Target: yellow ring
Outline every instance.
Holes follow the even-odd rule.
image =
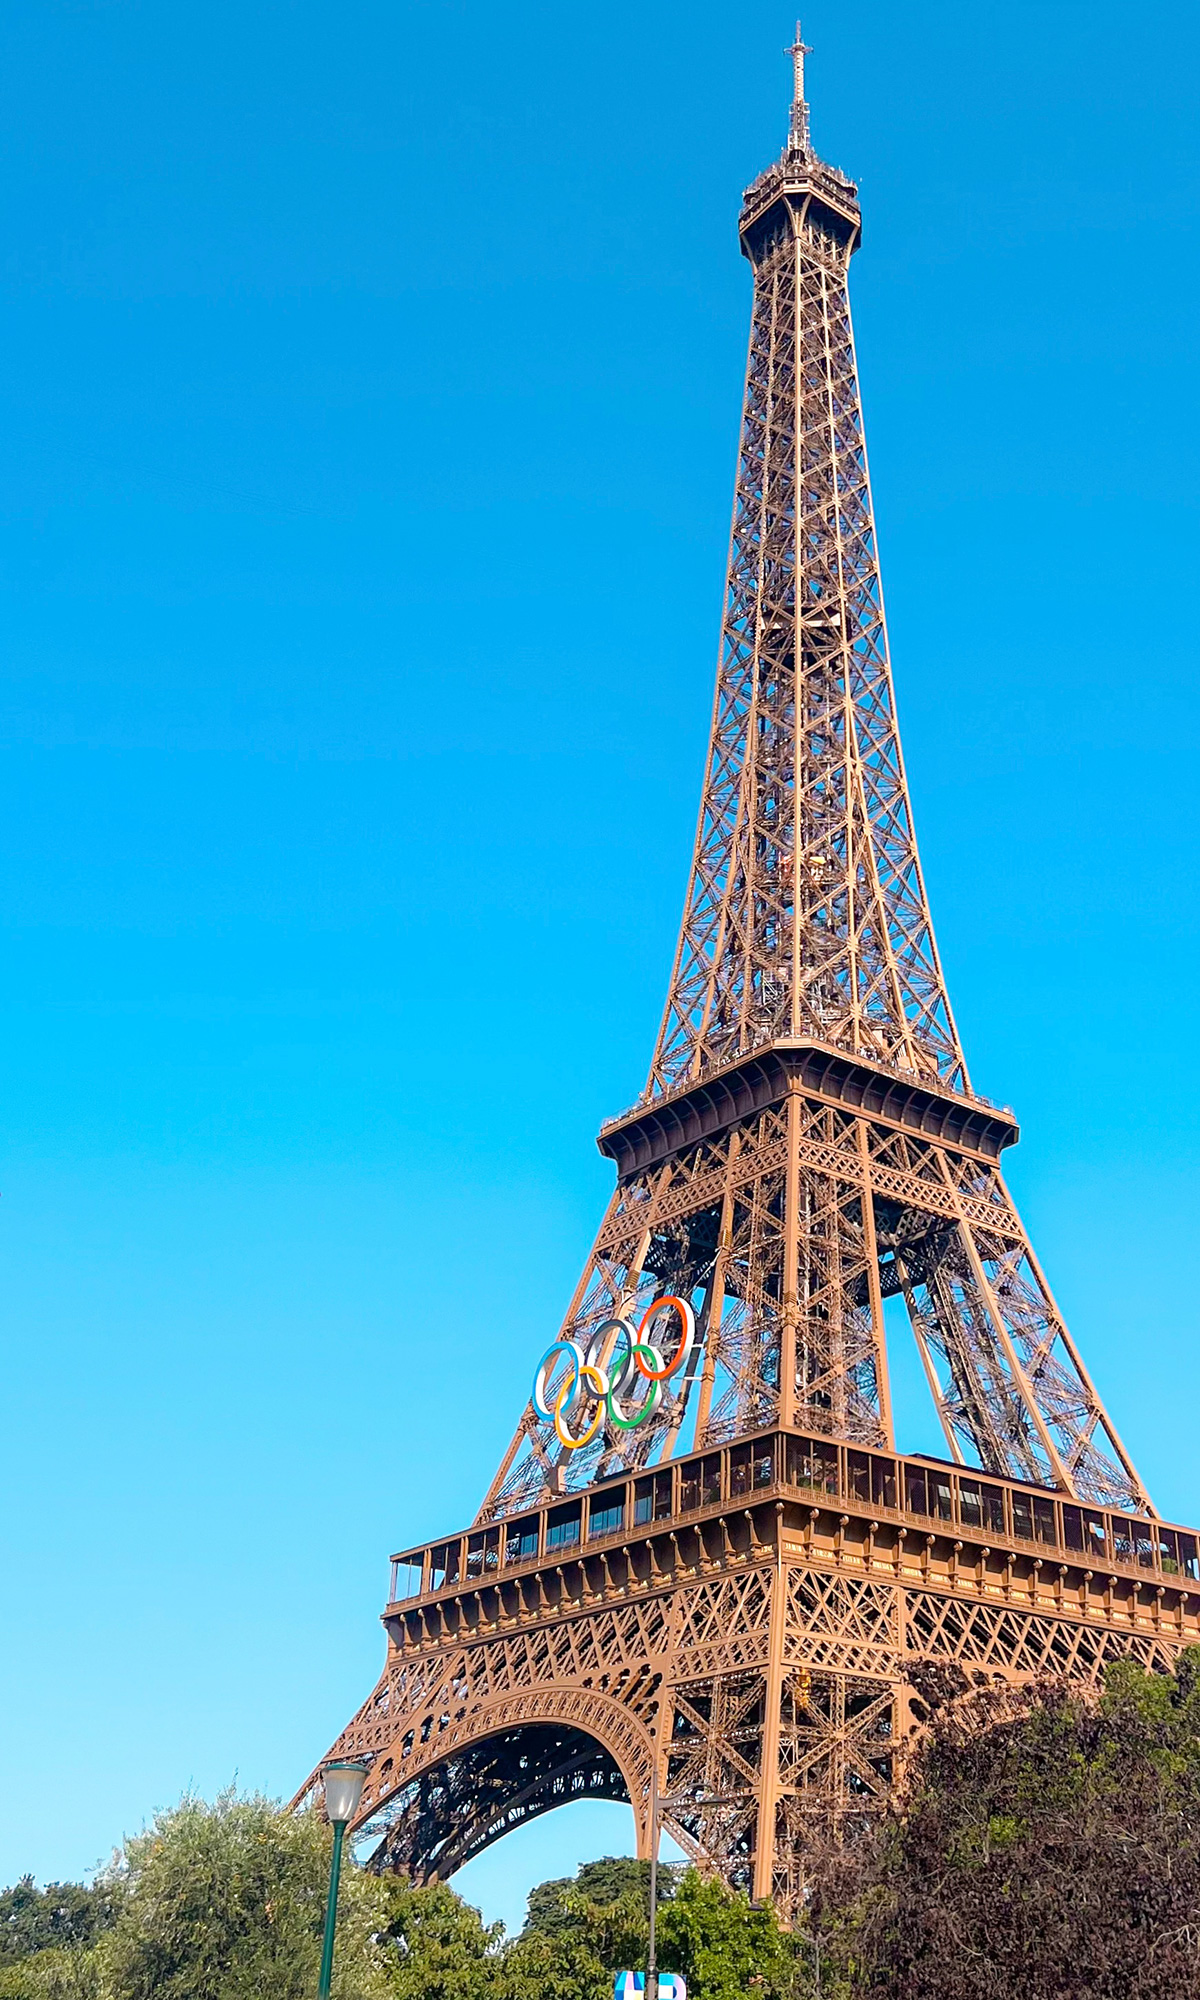
[[[554,1419],[556,1434],[564,1448],[573,1450],[582,1448],[592,1441],[598,1431],[605,1412],[604,1398],[608,1388],[607,1377],[600,1369],[590,1364],[584,1363],[575,1381],[568,1380],[560,1392],[555,1404]],[[585,1433],[577,1438],[570,1435],[563,1426],[562,1411],[569,1391],[573,1391],[577,1384],[581,1386],[585,1378],[590,1379],[599,1399],[597,1410],[593,1421]]]

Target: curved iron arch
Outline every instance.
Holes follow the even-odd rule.
[[[374,1872],[402,1872],[421,1884],[444,1879],[514,1828],[576,1799],[591,1798],[632,1804],[628,1784],[614,1756],[598,1738],[571,1724],[532,1722],[502,1729],[465,1745],[408,1780],[363,1830],[363,1837],[382,1834],[367,1863]]]

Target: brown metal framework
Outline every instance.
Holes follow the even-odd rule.
[[[629,1797],[644,1847],[652,1759],[673,1832],[697,1858],[791,1912],[801,1889],[806,1826],[851,1827],[893,1783],[912,1659],[939,1654],[1012,1679],[1049,1667],[1092,1676],[1119,1650],[1155,1665],[1200,1634],[1196,1537],[1161,1525],[1064,1325],[998,1168],[1017,1124],[971,1088],[933,939],[897,732],[847,285],[861,221],[855,185],[812,152],[799,32],[789,146],[744,197],[739,237],[755,274],[751,334],[715,706],[690,882],[662,1025],[643,1098],[599,1135],[618,1182],[562,1331],[585,1347],[668,1293],[692,1302],[701,1338],[650,1421],[569,1451],[530,1405],[471,1530],[417,1556],[413,1598],[392,1584],[384,1678],[335,1748],[373,1755],[361,1825],[378,1835],[377,1864],[442,1877],[519,1821],[576,1796]],[[953,1462],[897,1459],[889,1393],[884,1300],[902,1295]]]

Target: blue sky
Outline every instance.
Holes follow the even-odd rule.
[[[678,921],[710,700],[750,290],[734,231],[739,195],[785,135],[791,16],[770,5],[315,4],[11,0],[0,20],[0,925],[0,1291],[4,1331],[5,1636],[0,1672],[0,1877],[75,1875],[189,1784],[292,1790],[374,1681],[389,1551],[473,1514],[590,1243],[610,1182],[593,1134],[641,1088]],[[938,934],[976,1085],[1017,1108],[1025,1135],[1010,1175],[1072,1329],[1163,1512],[1196,1520],[1198,1039],[1196,550],[1200,487],[1197,375],[1200,16],[1182,4],[812,4],[805,16],[817,145],[860,179],[866,224],[853,292],[902,728]],[[511,1921],[530,1882],[628,1842],[621,1808],[556,1814],[473,1864],[461,1885]],[[895,1356],[903,1443],[938,1448],[906,1345]]]

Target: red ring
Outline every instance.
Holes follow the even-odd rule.
[[[638,1342],[644,1343],[649,1322],[665,1306],[675,1306],[679,1317],[681,1336],[678,1349],[673,1359],[657,1372],[645,1365],[641,1353],[635,1350],[634,1356],[637,1369],[650,1381],[665,1381],[682,1362],[694,1336],[694,1317],[687,1301],[675,1295],[666,1295],[652,1302],[638,1327]],[[692,1318],[692,1328],[689,1336],[689,1318]]]

